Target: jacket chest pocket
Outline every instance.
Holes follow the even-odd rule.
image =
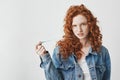
[[[75,66],[76,65],[71,62],[67,61],[62,61],[61,65],[58,67],[62,69],[62,70],[66,70],[66,71],[74,68]]]
[[[64,80],[74,80],[74,71],[75,65],[74,64],[69,62],[70,61],[62,61],[61,65],[58,67],[60,68],[63,75]]]
[[[100,64],[102,65],[96,65],[96,72],[98,79],[98,80],[102,80],[102,76],[103,78],[104,73],[106,70],[106,68],[104,64]]]

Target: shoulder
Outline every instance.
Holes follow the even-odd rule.
[[[102,55],[109,54],[108,49],[103,45],[101,45],[100,49],[100,53],[104,54]]]
[[[109,62],[110,64],[109,60],[110,62],[110,55],[108,49],[104,46],[102,45],[100,48],[100,50],[98,54],[97,55],[96,57],[95,55],[95,60],[97,65],[107,64]]]
[[[98,55],[99,55],[99,58],[101,55],[101,58],[106,59],[106,57],[109,57],[110,59],[110,55],[108,49],[104,46],[103,45],[100,47],[100,51]]]
[[[52,58],[53,57],[54,58],[60,55],[60,51],[58,50],[60,50],[60,46],[56,46],[54,49]]]
[[[60,46],[55,46],[54,51],[55,51],[59,52]]]
[[[70,56],[66,59],[62,58],[62,57],[59,50],[60,48],[60,46],[56,46],[54,49],[52,58],[53,60],[53,64],[54,64],[56,68],[61,68],[59,69],[67,70],[72,67],[74,67],[74,59],[72,55]]]
[[[61,58],[60,60],[61,55],[60,57],[60,51],[59,53],[60,46],[56,46],[54,49],[52,57],[53,62],[56,68],[58,68],[59,67],[61,63]]]
[[[100,51],[108,51],[108,50],[103,44],[102,46],[101,44]]]

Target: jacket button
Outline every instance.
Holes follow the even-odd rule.
[[[81,77],[80,73],[78,76],[79,77]]]

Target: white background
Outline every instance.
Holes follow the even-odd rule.
[[[111,80],[118,80],[119,78],[120,70],[119,72],[120,64],[119,65],[120,57],[120,53],[119,48],[120,42],[120,35],[119,37],[120,31],[120,8],[119,10],[120,5],[120,1],[118,0],[0,0],[0,80],[45,80],[43,69],[40,68],[39,65],[40,60],[37,54],[35,54],[35,45],[41,40],[53,40],[44,44],[47,49],[52,53],[56,40],[57,40],[61,37],[63,33],[62,28],[63,30],[63,21],[65,14],[66,10],[68,9],[70,5],[74,5],[83,3],[84,4],[93,12],[94,16],[96,16],[99,21],[99,25],[103,35],[103,45],[107,47],[110,53],[112,65],[112,73]]]

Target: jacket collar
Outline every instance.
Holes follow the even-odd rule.
[[[92,51],[92,47],[90,47],[88,53],[88,54],[97,55],[97,52],[96,51]]]

